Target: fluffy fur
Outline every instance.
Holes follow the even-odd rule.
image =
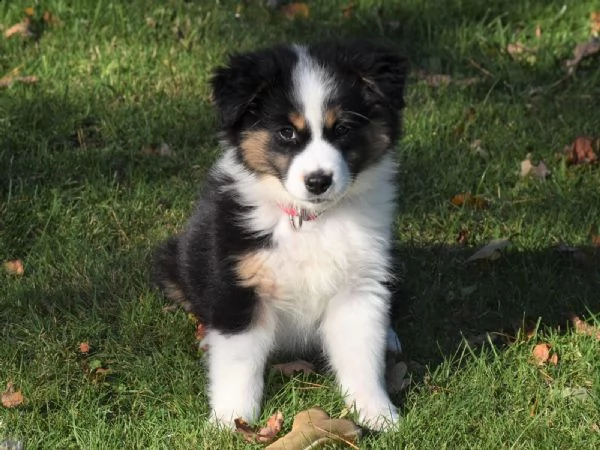
[[[259,415],[263,388],[263,373],[268,356],[277,350],[296,351],[322,348],[335,374],[348,404],[356,408],[362,424],[378,430],[397,422],[398,415],[384,388],[384,358],[387,345],[399,350],[399,342],[389,327],[390,297],[389,291],[391,226],[395,215],[395,164],[392,152],[400,131],[400,114],[406,70],[405,60],[387,47],[361,42],[330,42],[307,46],[285,46],[231,57],[228,66],[217,69],[212,80],[213,95],[219,116],[220,136],[224,152],[207,177],[197,207],[183,233],[172,238],[157,251],[154,270],[156,281],[168,297],[185,303],[207,327],[210,407],[215,422],[231,425],[237,416],[253,422]]]

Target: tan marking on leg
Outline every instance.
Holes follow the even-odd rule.
[[[272,173],[273,169],[269,163],[268,146],[270,139],[270,135],[267,131],[262,130],[256,131],[245,132],[240,144],[244,161],[252,168],[258,172]]]
[[[261,299],[270,299],[276,297],[277,287],[274,275],[272,271],[266,263],[270,255],[268,251],[256,251],[243,256],[238,259],[235,268],[238,278],[238,282],[241,286],[254,289]]]
[[[294,112],[289,115],[289,119],[293,126],[299,131],[305,130],[306,128],[306,120],[303,116],[296,112]]]

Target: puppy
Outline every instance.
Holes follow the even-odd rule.
[[[394,148],[400,133],[400,118],[407,67],[406,61],[390,48],[365,42],[326,42],[305,46],[284,46],[233,56],[226,67],[217,68],[212,79],[213,98],[217,108],[223,153],[207,176],[197,207],[183,232],[167,241],[157,252],[154,267],[155,281],[168,297],[185,303],[207,328],[209,387],[211,417],[215,422],[231,426],[238,416],[252,422],[259,416],[264,382],[263,374],[268,356],[276,351],[323,350],[349,406],[356,408],[360,422],[371,429],[381,430],[397,422],[399,416],[384,387],[385,343],[400,344],[389,326],[390,294],[387,285],[391,277],[390,247],[396,202]]]

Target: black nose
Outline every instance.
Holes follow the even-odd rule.
[[[304,180],[305,185],[308,191],[313,194],[319,195],[325,192],[331,186],[332,182],[332,174],[326,173],[322,171],[317,171],[307,175]]]

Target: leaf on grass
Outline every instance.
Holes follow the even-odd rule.
[[[287,434],[265,448],[265,450],[299,450],[320,447],[329,443],[343,443],[347,446],[353,448],[358,448],[353,444],[361,435],[361,429],[351,421],[347,419],[335,418],[330,418],[321,408],[311,408],[297,414],[294,419],[291,432]]]
[[[288,20],[293,20],[298,18],[303,19],[307,19],[310,14],[310,9],[308,4],[303,2],[294,2],[280,6],[280,10],[283,14]]]
[[[11,260],[3,262],[3,267],[5,272],[10,275],[22,276],[24,273],[24,267],[23,262],[19,259],[14,259],[16,260]]]
[[[564,150],[566,155],[568,165],[574,165],[589,164],[597,162],[598,158],[596,151],[594,149],[594,143],[596,148],[600,147],[600,140],[596,140],[595,144],[593,138],[585,136],[581,136],[576,138],[574,142],[570,146],[566,146]]]
[[[542,34],[542,29],[540,25],[538,24],[535,29],[535,35],[537,39],[541,38]]]
[[[558,363],[558,354],[554,352],[551,352],[551,346],[546,343],[540,343],[535,346],[532,353],[534,360],[538,365],[542,365],[548,363],[556,366]]]
[[[294,374],[298,372],[302,372],[306,374],[314,373],[314,366],[312,363],[302,360],[292,361],[292,362],[277,364],[272,365],[273,368],[279,371],[284,375],[290,377],[294,376]]]
[[[459,86],[471,86],[479,82],[479,78],[473,77],[465,78],[461,79],[457,79],[447,74],[436,74],[430,73],[424,70],[418,70],[416,73],[416,77],[420,80],[425,82],[429,86],[435,88],[440,87],[444,87],[448,86],[452,84]]]
[[[584,387],[564,387],[560,392],[561,397],[571,399],[576,401],[583,402],[593,400],[593,398],[588,389]]]
[[[24,402],[24,397],[20,389],[15,391],[13,382],[9,381],[7,384],[6,389],[1,395],[1,399],[0,400],[2,405],[6,408],[12,408],[16,407],[20,405]]]
[[[510,240],[506,239],[494,239],[485,246],[479,250],[466,260],[465,263],[467,263],[478,260],[487,260],[492,261],[498,259],[501,255],[501,250],[511,245]]]
[[[481,145],[482,143],[481,139],[476,139],[470,144],[470,148],[472,152],[481,157],[482,159],[487,160],[489,157],[489,153],[484,149],[483,149]]]
[[[4,33],[5,38],[10,38],[16,35],[20,35],[25,38],[29,37],[33,37],[35,34],[31,27],[31,19],[27,16],[23,21],[13,25],[7,29]]]
[[[517,61],[524,61],[531,64],[535,63],[536,59],[535,53],[537,49],[530,48],[519,42],[509,43],[506,49],[512,58]]]
[[[525,160],[521,161],[520,177],[525,178],[523,177],[531,176],[537,178],[544,179],[551,175],[551,172],[543,161],[541,161],[536,165],[531,162],[532,153],[528,153]]]
[[[81,342],[79,345],[79,349],[80,353],[84,353],[85,354],[89,353],[90,349],[90,346],[88,342]]]
[[[207,330],[205,325],[201,322],[197,322],[196,327],[195,334],[195,338],[197,341],[201,341],[205,339],[207,334]]]
[[[575,260],[581,262],[588,262],[588,256],[579,248],[571,246],[561,243],[556,247],[556,251],[564,255],[567,255],[571,257]]]
[[[600,38],[594,38],[589,41],[577,44],[573,52],[573,59],[567,60],[566,65],[570,74],[573,73],[578,66],[581,62],[583,60],[600,52]]]
[[[236,433],[241,433],[245,441],[252,443],[267,443],[272,442],[280,431],[284,421],[283,414],[279,411],[268,418],[267,421],[266,426],[257,431],[241,418],[234,419]]]
[[[169,157],[173,155],[171,147],[167,143],[163,142],[157,145],[153,144],[143,146],[139,153],[149,156],[158,156]]]
[[[8,75],[0,78],[0,88],[7,88],[16,83],[19,83],[28,85],[35,84],[39,81],[38,77],[33,75],[25,76],[14,76]]]
[[[345,19],[350,19],[352,16],[356,5],[353,0],[350,3],[343,7],[342,8],[342,14]]]
[[[484,198],[480,196],[476,196],[469,193],[459,193],[452,198],[451,201],[452,204],[459,207],[464,206],[468,206],[472,207],[476,209],[484,209],[489,206],[489,202]]]
[[[469,232],[467,229],[461,229],[457,236],[456,240],[457,244],[462,245],[467,245],[468,242]]]
[[[590,29],[592,36],[593,36],[597,37],[600,33],[600,11],[595,11],[597,12],[592,12],[590,15]]]
[[[572,315],[570,319],[577,333],[593,337],[598,341],[600,341],[600,328],[589,324],[575,315]]]

